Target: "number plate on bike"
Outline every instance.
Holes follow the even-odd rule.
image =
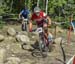
[[[40,33],[44,31],[43,30],[40,26],[40,28],[37,28],[36,32]]]

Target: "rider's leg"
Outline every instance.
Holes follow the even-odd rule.
[[[50,43],[51,44],[53,36],[52,35],[48,30],[47,23],[45,23],[44,25],[43,23],[44,31],[45,39],[47,47]]]
[[[44,33],[46,45],[48,45],[48,32],[47,23],[43,23]]]

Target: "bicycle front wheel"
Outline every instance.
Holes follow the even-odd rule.
[[[45,41],[40,40],[39,43],[39,49],[42,56],[43,57],[47,57],[48,49],[46,46],[46,45]]]

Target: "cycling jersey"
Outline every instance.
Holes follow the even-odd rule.
[[[30,12],[29,10],[23,9],[20,13],[24,18],[28,18],[28,16]]]
[[[39,26],[43,24],[44,20],[45,17],[46,19],[46,14],[45,13],[41,11],[40,13],[39,11],[39,16],[37,16],[34,12],[32,15],[31,19],[32,21],[36,21],[37,25]]]

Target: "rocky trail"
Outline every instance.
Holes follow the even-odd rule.
[[[66,41],[67,37],[67,31],[62,29],[59,27],[58,26],[57,34],[57,38],[53,41],[55,41],[54,47],[52,51],[48,53],[48,57],[44,58],[40,58],[34,57],[30,54],[33,52],[28,49],[35,49],[30,45],[34,45],[36,41],[37,39],[38,41],[39,36],[38,38],[38,33],[32,32],[34,33],[32,33],[21,31],[21,29],[20,25],[6,25],[8,26],[4,26],[4,28],[0,30],[0,64],[63,64],[62,62],[57,59],[59,59],[63,61],[63,55],[61,50],[60,47],[61,36],[65,37],[64,38],[63,42],[63,45],[66,55],[66,59],[67,57],[66,63],[74,54],[75,56],[75,36],[72,31],[71,36],[72,43],[71,41],[68,46],[67,42],[65,42],[64,41]],[[20,46],[24,43],[28,44],[25,46],[25,50],[21,48],[23,47]],[[51,31],[54,35],[54,29],[51,29]]]

